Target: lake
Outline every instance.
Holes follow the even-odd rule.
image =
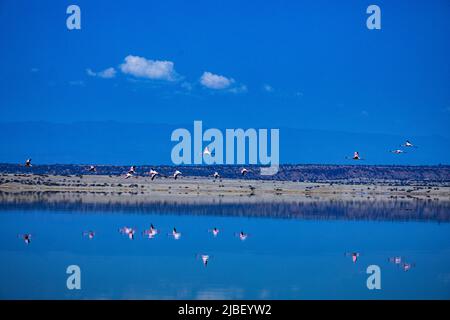
[[[450,299],[450,203],[437,201],[345,202],[277,203],[211,205],[155,204],[96,205],[79,202],[63,203],[45,203],[35,202],[0,203],[0,299]],[[65,272],[69,265],[78,265],[81,271],[81,290],[69,290],[65,284],[69,275]],[[379,265],[381,273],[381,290],[369,290],[366,284],[369,274],[365,271],[369,265]],[[160,233],[151,239],[141,234],[152,223]],[[137,230],[133,240],[118,231],[126,225]],[[404,265],[391,262],[391,257],[401,257],[411,268],[405,271]],[[28,245],[17,234],[32,233],[31,241]],[[175,226],[182,236],[177,240],[168,235]],[[82,234],[86,230],[95,230],[95,235],[92,240]],[[243,230],[249,236],[243,241],[236,235]],[[215,227],[220,229],[219,235],[215,238],[209,230]],[[201,254],[210,256],[206,267],[201,258]],[[352,252],[359,253],[355,263],[352,259]]]

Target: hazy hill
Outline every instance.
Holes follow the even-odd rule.
[[[180,126],[192,130],[193,122],[178,126],[137,123],[97,122],[81,122],[65,124],[42,122],[16,122],[12,123],[0,123],[0,163],[21,163],[30,156],[36,164],[68,164],[72,163],[124,165],[137,164],[171,164],[170,154],[175,142],[170,141],[171,132]],[[418,137],[409,137],[379,134],[340,132],[280,128],[280,163],[342,164],[354,164],[345,158],[352,155],[354,151],[359,151],[366,160],[362,164],[415,165],[427,165],[450,164],[450,140],[438,136]],[[391,154],[390,150],[398,148],[406,139],[410,139],[420,147],[406,154],[397,155]],[[209,123],[204,123],[204,128],[208,128]]]

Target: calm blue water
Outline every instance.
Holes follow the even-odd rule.
[[[83,299],[87,298],[100,299],[304,299],[413,299],[450,298],[450,223],[432,221],[394,221],[251,218],[240,216],[189,215],[189,211],[169,213],[123,211],[115,212],[75,209],[61,210],[36,207],[24,209],[1,208],[0,216],[0,299]],[[132,240],[118,233],[118,228],[128,225],[141,231],[149,227],[151,222],[162,232],[154,239],[145,239],[139,234]],[[81,269],[81,290],[68,290],[66,286],[66,267],[77,264]],[[366,269],[371,263],[381,267],[381,290],[368,290]],[[387,260],[394,256],[400,256],[415,266],[407,272]],[[178,241],[165,235],[175,226],[183,234]],[[32,233],[32,241],[28,246],[16,236],[21,233]],[[82,230],[92,230],[97,233],[93,241],[82,236]],[[241,241],[233,234],[242,230],[249,233],[247,241]],[[206,268],[196,254],[209,254],[211,258]],[[362,253],[355,264],[345,253],[354,251]],[[222,230],[216,239],[207,230],[215,226]]]

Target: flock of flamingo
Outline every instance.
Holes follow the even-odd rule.
[[[404,261],[404,258],[397,256],[388,259],[389,262],[400,267],[405,271],[408,271],[416,265]],[[120,233],[126,236],[131,240],[133,240],[137,231],[135,228],[125,226],[119,229]],[[150,239],[154,238],[159,234],[159,230],[155,228],[153,224],[151,224],[149,229],[143,230],[142,235]],[[137,167],[133,165],[125,174],[125,180],[135,176],[136,174]],[[169,236],[176,240],[181,239],[181,234],[175,227],[171,232],[166,235]],[[344,255],[351,257],[353,263],[357,262],[360,256],[360,252],[349,252]],[[28,245],[31,243],[32,234],[22,234],[18,236]],[[206,254],[201,254],[197,255],[206,267],[211,255]],[[95,238],[95,231],[89,230],[82,233],[83,237],[86,237],[91,240]],[[152,168],[148,173],[152,181],[161,174]],[[242,241],[245,241],[249,235],[242,231],[234,235]],[[356,160],[366,160],[360,156],[358,151],[355,151],[353,157],[347,157],[347,159]],[[220,230],[215,227],[207,231],[215,237],[219,235]],[[400,146],[407,148],[418,148],[408,140]],[[240,170],[241,177],[247,175],[251,170],[242,167]],[[176,181],[182,174],[180,170],[175,170],[172,176]],[[87,168],[87,172],[96,173],[97,171],[96,166],[92,165]],[[389,150],[394,154],[402,154],[407,152],[402,149]],[[25,167],[32,167],[31,159],[27,159],[25,163]],[[210,155],[213,153],[206,147],[203,152],[204,155]],[[218,172],[214,172],[213,176],[216,180],[221,177]]]
[[[125,174],[125,179],[131,178],[131,177],[135,176],[136,172],[136,166],[133,165]],[[357,161],[360,160],[364,160],[366,159],[361,157],[358,151],[355,151],[353,157],[347,157],[345,158]],[[152,168],[148,173],[152,181],[161,174]],[[413,144],[408,140],[404,142],[406,143],[399,145],[406,148],[417,148],[417,146]],[[402,149],[395,149],[390,151],[391,153],[396,154],[402,154],[407,152]],[[172,176],[175,180],[182,175],[181,171],[175,170]],[[251,171],[245,168],[241,168],[240,171],[241,176],[244,176]],[[97,169],[93,164],[86,170],[89,172],[96,173]],[[213,153],[206,146],[203,152],[203,155],[212,155]],[[32,158],[26,160],[25,167],[32,167]],[[221,178],[220,174],[216,171],[212,176],[216,179]]]
[[[406,140],[405,143],[400,145],[401,147],[408,148],[417,148],[417,146],[413,144],[408,140]],[[360,156],[358,151],[355,151],[353,157],[347,157],[347,159],[356,160],[366,160]],[[405,150],[401,149],[393,149],[395,150],[390,150],[391,153],[396,154],[402,154],[407,153]]]

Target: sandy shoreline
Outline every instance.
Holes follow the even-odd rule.
[[[67,197],[71,194],[83,195],[84,200],[97,202],[106,201],[129,201],[127,200],[150,202],[155,201],[208,203],[218,201],[226,203],[247,202],[319,201],[324,200],[385,200],[400,199],[439,200],[450,201],[450,187],[410,186],[396,186],[377,184],[348,185],[342,184],[293,182],[287,181],[269,181],[241,179],[217,179],[198,177],[185,177],[178,179],[159,177],[152,181],[149,177],[134,177],[126,179],[122,176],[91,175],[77,176],[22,175],[14,174],[2,174],[0,178],[0,192],[5,195],[14,196],[36,193],[63,194]]]

